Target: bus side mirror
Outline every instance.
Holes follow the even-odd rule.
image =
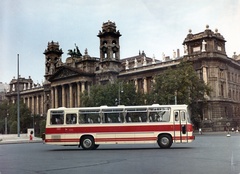
[[[182,133],[185,134],[186,134],[186,125],[182,125]]]

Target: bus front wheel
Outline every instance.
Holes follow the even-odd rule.
[[[94,149],[95,145],[94,138],[90,136],[86,136],[82,137],[80,142],[82,143],[80,143],[82,148],[86,150],[89,150]]]
[[[161,135],[158,137],[158,141],[157,141],[159,146],[162,148],[170,148],[172,144],[172,137],[170,135],[164,134],[165,135]]]

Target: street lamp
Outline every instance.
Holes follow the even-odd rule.
[[[8,131],[7,128],[7,117],[9,116],[8,112],[5,118],[5,133],[6,135]]]
[[[123,89],[122,84],[123,83],[119,82],[118,96],[118,105],[120,105],[121,101],[121,93],[123,93]]]
[[[177,91],[175,91],[175,97],[174,95],[175,105],[177,105]]]
[[[32,114],[33,120],[33,131],[35,129],[34,122],[34,114]]]

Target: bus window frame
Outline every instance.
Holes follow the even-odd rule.
[[[171,118],[171,107],[151,107],[148,109],[149,115],[148,117],[149,117],[149,122],[165,122],[170,122]],[[164,117],[165,113],[161,115],[159,113],[163,111],[166,111],[168,119],[169,120],[165,120]],[[153,113],[156,113],[156,116],[154,117],[158,116],[159,118],[159,120],[156,119],[156,118],[152,118],[152,121],[151,120],[150,118],[153,117],[149,114],[151,114]]]
[[[98,124],[102,123],[102,119],[101,117],[100,110],[98,109],[87,109],[81,110],[81,108],[78,112],[79,116],[78,114],[78,124]],[[99,115],[97,117],[97,121],[100,117],[100,121],[95,122],[92,118],[93,118],[96,116],[92,117],[94,116],[89,114],[95,114]],[[84,116],[82,120],[81,116],[84,115]],[[79,121],[83,120],[83,122],[81,122]],[[90,115],[88,118],[88,114]]]
[[[65,113],[64,117],[65,115],[65,119],[63,120],[65,120],[65,124],[68,125],[76,125],[78,122],[78,114],[77,113],[69,112],[70,113]],[[68,114],[69,116],[73,116],[74,114],[75,118],[75,123],[71,122],[73,123],[68,123],[68,119],[67,121],[68,118]],[[71,121],[73,121],[72,119]]]
[[[105,108],[101,110],[102,119],[102,123],[107,123],[105,124],[112,123],[125,123],[125,112],[123,108]],[[119,114],[119,115],[115,117],[118,117],[117,120],[117,122],[113,122],[111,121],[116,120],[111,118],[108,115],[109,114]],[[114,117],[116,116],[112,116]],[[107,116],[107,119],[106,117]]]
[[[136,108],[133,107],[129,108],[125,108],[125,123],[147,123],[148,121],[148,108],[146,107]],[[132,113],[140,113],[145,114],[146,119],[144,120],[146,121],[140,121],[139,117],[141,117],[141,120],[143,120],[142,117],[144,116],[137,116],[137,119],[134,114],[133,116]],[[132,118],[133,117],[135,118]],[[135,121],[136,120],[138,121]]]
[[[50,125],[64,125],[65,114],[64,110],[55,110],[57,111],[53,110],[51,111],[50,112],[50,123],[49,121]],[[57,123],[58,121],[55,119],[59,119],[60,121],[61,122]],[[63,117],[61,118],[57,118],[59,117]],[[56,117],[57,115],[58,117]],[[53,120],[54,118],[54,122]]]

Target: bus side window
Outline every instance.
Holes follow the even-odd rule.
[[[179,121],[179,116],[178,112],[175,112],[174,115],[175,121]]]
[[[184,111],[182,111],[180,112],[181,116],[181,120],[183,121],[186,121],[186,115]]]
[[[129,113],[128,111],[126,114],[125,120],[126,118],[126,122],[132,122],[131,115],[130,111]]]
[[[76,114],[66,114],[66,124],[76,124],[77,116]]]
[[[157,118],[157,113],[155,112],[150,112],[149,115],[149,122],[155,122]]]
[[[170,120],[170,111],[168,111],[164,112],[164,114],[162,116],[162,121],[165,122],[169,122]]]
[[[51,117],[51,124],[56,124],[56,119],[52,114]]]
[[[90,124],[97,123],[101,123],[101,118],[98,112],[89,112],[87,113],[80,113],[79,116],[79,124]]]
[[[55,115],[51,115],[51,124],[63,124],[63,120],[64,120],[63,114],[55,114],[57,115],[53,114]]]
[[[79,114],[79,124],[83,124],[88,122],[87,121],[86,114]]]

